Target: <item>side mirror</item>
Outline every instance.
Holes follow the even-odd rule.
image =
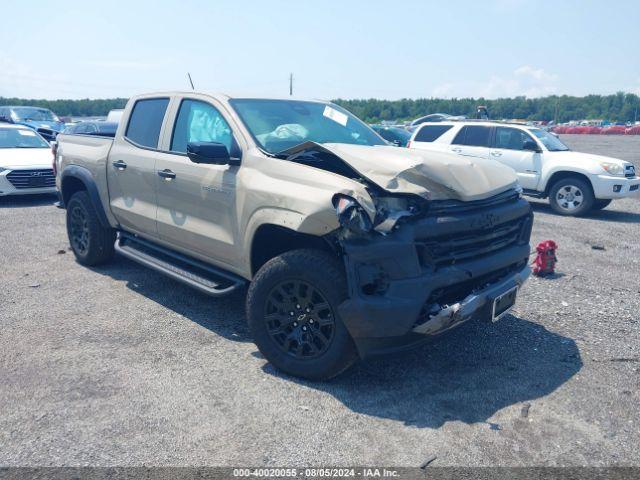
[[[539,153],[541,152],[541,148],[537,145],[535,141],[531,140],[525,140],[523,144],[523,150],[532,151]]]
[[[230,157],[230,154],[227,148],[224,144],[217,142],[189,142],[187,145],[187,155],[192,162],[200,164],[235,165],[239,165],[240,163],[239,159]]]

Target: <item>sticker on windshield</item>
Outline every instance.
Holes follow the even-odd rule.
[[[324,116],[346,127],[348,116],[345,114],[338,111],[334,109],[329,106],[326,106],[323,113]]]
[[[20,135],[27,136],[36,136],[35,132],[28,130],[19,129],[18,132]]]

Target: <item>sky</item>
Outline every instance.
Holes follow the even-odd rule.
[[[466,0],[452,1],[271,0],[261,1],[239,0],[128,0],[90,1],[0,0],[0,96],[28,98],[113,98],[160,90],[190,89],[186,73],[190,71],[196,89],[238,95],[287,96],[292,72],[295,96],[324,99],[359,98],[486,97],[606,94],[622,91],[640,94],[640,0]]]

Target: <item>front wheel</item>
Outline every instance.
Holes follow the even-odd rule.
[[[337,311],[337,306],[347,297],[347,286],[343,268],[336,258],[325,252],[317,250],[303,249],[287,252],[270,260],[258,271],[248,291],[246,308],[249,325],[255,342],[263,356],[277,368],[288,374],[314,380],[322,380],[336,376],[354,363],[357,358],[355,346]]]
[[[561,215],[568,216],[578,216],[586,214],[592,209],[595,200],[591,185],[583,179],[575,177],[568,177],[557,181],[552,186],[549,192],[549,197],[550,205],[555,212]]]

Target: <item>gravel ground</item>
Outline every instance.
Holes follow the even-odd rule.
[[[639,339],[640,284],[637,279],[640,257],[640,197],[615,202],[607,209],[580,220],[553,215],[544,202],[533,202],[536,213],[533,243],[550,238],[559,243],[559,274],[553,279],[532,279],[522,293],[514,314],[493,325],[470,322],[432,344],[406,354],[367,361],[328,383],[303,382],[278,373],[261,357],[249,337],[243,313],[243,293],[215,301],[122,258],[107,267],[90,269],[79,266],[67,248],[63,211],[53,207],[49,196],[26,199],[0,199],[2,266],[0,270],[0,465],[238,465],[242,466],[365,465],[417,466],[435,456],[434,466],[523,465],[640,465],[636,449],[640,442],[640,346]],[[640,165],[640,137],[568,136],[564,138],[574,149],[622,157]]]

